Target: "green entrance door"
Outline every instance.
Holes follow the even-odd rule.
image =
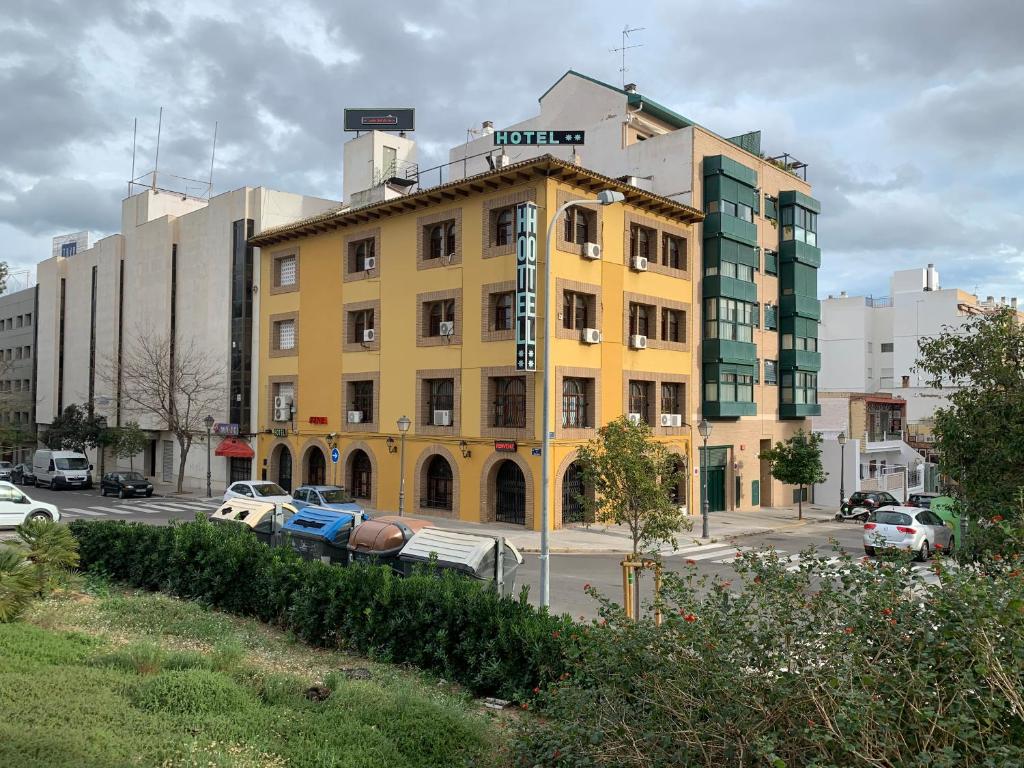
[[[751,504],[754,506],[760,506],[760,480],[753,480],[751,483]]]
[[[720,511],[724,511],[726,507],[726,474],[724,466],[712,466],[708,468],[707,489],[709,508],[710,512]]]

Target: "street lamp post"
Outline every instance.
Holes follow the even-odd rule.
[[[203,420],[207,433],[207,460],[206,483],[207,498],[212,498],[211,469],[211,453],[212,431],[212,427],[214,423],[214,417],[207,415]]]
[[[709,538],[709,501],[707,487],[707,445],[712,429],[711,425],[706,419],[702,419],[698,426],[698,431],[703,440],[703,451],[701,472],[702,486],[702,538],[706,539]]]
[[[404,415],[397,420],[397,426],[400,433],[400,482],[399,505],[398,515],[402,516],[404,512],[405,492],[404,458],[405,452],[405,440],[406,434],[411,424],[411,420]]]
[[[550,560],[549,524],[550,452],[551,421],[550,364],[551,336],[550,332],[551,312],[551,283],[554,229],[558,220],[568,208],[578,205],[598,205],[605,206],[625,201],[625,194],[612,190],[602,190],[596,199],[584,199],[570,200],[559,207],[551,218],[547,229],[545,258],[544,311],[543,325],[544,331],[542,445],[541,512],[540,603],[543,608],[549,606]]]
[[[845,502],[845,446],[847,442],[847,437],[844,432],[840,432],[838,436],[838,441],[841,448],[841,463],[840,486],[840,508]]]

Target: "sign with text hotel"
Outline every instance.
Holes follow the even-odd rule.
[[[577,145],[584,144],[585,138],[585,131],[566,131],[558,130],[534,131],[530,130],[524,131],[517,131],[502,130],[493,132],[493,141],[495,146],[522,145]]]
[[[516,296],[516,369],[522,371],[536,371],[537,277],[537,227],[538,209],[536,204],[528,202],[516,205],[516,226],[517,238],[516,243],[517,265]]]

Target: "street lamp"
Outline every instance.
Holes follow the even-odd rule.
[[[840,488],[840,508],[845,502],[845,446],[847,442],[847,437],[844,432],[840,432],[837,439],[841,449],[841,465]]]
[[[206,480],[207,498],[212,498],[211,471],[211,432],[214,421],[214,417],[207,415],[203,420],[207,433],[207,463]]]
[[[549,606],[549,584],[550,580],[549,539],[550,438],[553,433],[550,428],[551,423],[550,362],[551,282],[554,229],[558,220],[569,207],[580,205],[598,205],[605,206],[625,201],[625,194],[614,190],[602,190],[595,199],[582,199],[570,200],[559,207],[551,218],[547,229],[545,257],[544,310],[543,326],[544,330],[542,444],[541,512],[540,603],[543,608]]]
[[[404,512],[405,490],[404,460],[405,448],[405,436],[411,424],[411,420],[404,415],[397,420],[397,426],[400,433],[400,482],[399,505],[398,515],[402,516]]]
[[[703,440],[703,453],[701,473],[702,483],[702,538],[706,539],[709,538],[709,502],[707,488],[707,445],[712,429],[711,425],[706,419],[702,419],[698,426],[698,431]]]

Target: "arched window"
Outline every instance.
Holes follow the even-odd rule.
[[[495,303],[495,307],[494,330],[512,330],[514,319],[513,305],[514,301],[514,292],[504,292],[499,294]]]
[[[429,258],[434,259],[439,258],[445,255],[444,248],[444,224],[437,224],[430,228],[429,235]]]
[[[513,243],[514,216],[514,212],[513,208],[504,208],[498,214],[496,222],[496,246],[507,245]]]
[[[562,428],[587,428],[586,379],[571,377],[565,377],[563,381]]]
[[[586,509],[583,498],[586,494],[583,470],[578,462],[574,462],[566,469],[562,483],[562,525],[586,522]]]
[[[449,222],[445,227],[445,255],[453,255],[456,250],[456,227],[455,222]]]
[[[453,475],[451,467],[447,460],[442,455],[436,455],[431,458],[426,471],[426,491],[425,496],[420,505],[425,508],[449,510],[453,509]]]
[[[495,394],[493,427],[524,428],[526,424],[526,392],[525,377],[519,376],[511,377],[498,377],[493,380]]]
[[[364,450],[356,450],[353,454],[351,464],[350,493],[354,498],[371,499],[372,477],[372,467],[369,457]]]

